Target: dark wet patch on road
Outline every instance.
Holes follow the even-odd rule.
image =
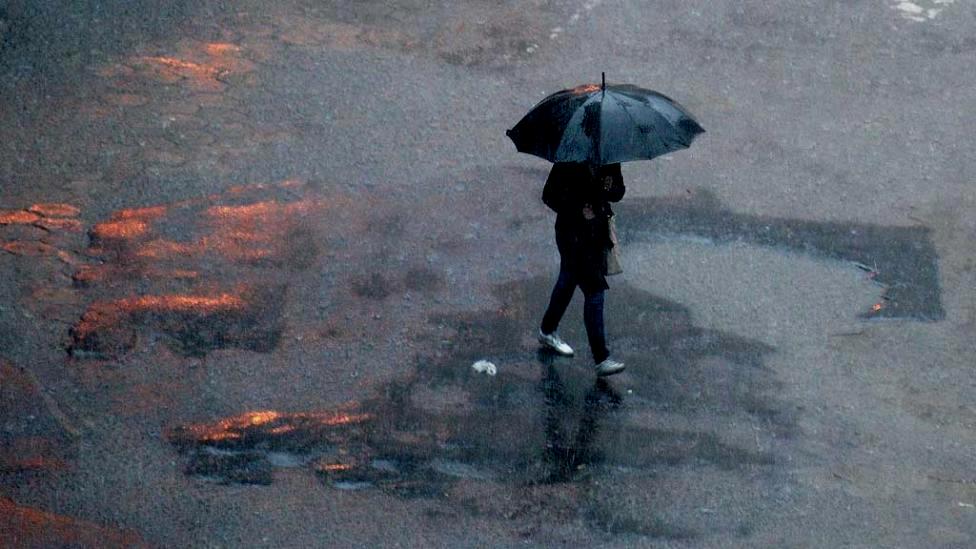
[[[37,485],[76,471],[80,434],[31,371],[0,359],[0,547],[146,547],[138,533],[97,524],[57,511],[42,509],[22,501],[32,499]]]
[[[445,283],[443,275],[428,268],[418,267],[408,268],[402,276],[402,280],[398,280],[399,276],[395,277],[392,273],[386,273],[374,272],[366,276],[355,277],[352,281],[352,291],[357,296],[374,300],[382,300],[394,295],[400,295],[406,291],[413,291],[423,293],[431,293],[443,288]]]
[[[385,277],[379,273],[374,272],[368,276],[359,278],[353,281],[353,292],[358,296],[373,299],[383,299],[389,296],[393,292],[391,282]]]
[[[305,464],[311,459],[310,452],[341,446],[350,439],[362,436],[363,424],[371,420],[371,415],[357,411],[353,404],[342,410],[294,413],[285,413],[269,410],[250,412],[214,423],[176,427],[168,432],[168,439],[180,448],[192,452],[186,473],[212,478],[225,482],[271,484],[272,464],[295,465]]]
[[[787,219],[736,213],[723,208],[711,194],[705,191],[696,191],[686,196],[627,200],[618,206],[618,229],[623,243],[667,235],[693,235],[721,242],[742,241],[826,258],[854,262],[885,289],[883,300],[861,315],[865,318],[907,318],[926,321],[936,321],[945,319],[938,270],[938,255],[931,238],[931,230],[923,226],[906,227]]]
[[[537,278],[496,287],[499,309],[452,315],[433,315],[417,335],[422,351],[409,378],[381,386],[374,396],[336,410],[306,412],[256,411],[210,423],[173,427],[166,436],[185,456],[185,473],[224,483],[271,483],[279,467],[306,467],[337,490],[379,490],[402,497],[448,501],[472,513],[501,518],[532,515],[534,520],[585,521],[598,530],[673,538],[693,537],[696,530],[655,513],[632,516],[632,526],[606,518],[618,512],[617,503],[596,487],[605,475],[623,471],[649,478],[668,478],[671,472],[715,471],[731,475],[768,473],[778,465],[774,451],[755,445],[756,433],[787,440],[797,433],[795,410],[776,397],[779,385],[762,360],[772,350],[762,343],[695,326],[687,308],[628,286],[613,288],[608,318],[616,355],[628,364],[628,372],[612,380],[597,380],[586,357],[565,360],[540,349],[531,334],[548,296],[551,280]],[[571,307],[561,331],[571,342],[584,342],[578,307]],[[495,376],[475,372],[471,362],[487,358],[499,365]],[[703,420],[712,417],[748,428],[729,434]],[[502,510],[485,498],[510,500],[511,506]],[[667,495],[660,493],[654,505],[668,506]]]
[[[45,395],[30,372],[0,359],[0,485],[22,482],[25,475],[63,470],[70,467],[77,453],[77,431],[67,421],[50,398]]]
[[[18,504],[13,500],[0,496],[0,546],[7,547],[91,547],[114,548],[144,548],[151,547],[136,532],[104,526],[76,518]]]
[[[404,276],[404,285],[407,290],[423,292],[431,292],[439,290],[445,286],[444,276],[440,273],[428,268],[415,267],[407,270]]]
[[[59,248],[75,233],[81,233],[82,225],[78,217],[80,211],[70,204],[58,203],[42,203],[18,210],[0,210],[0,250],[18,256],[56,256],[65,262],[70,262],[70,257]]]
[[[281,320],[282,297],[285,292],[284,287],[255,286],[236,288],[229,292],[202,294],[189,293],[136,296],[92,304],[71,332],[73,342],[70,351],[74,356],[116,356],[133,349],[139,332],[150,332],[163,337],[172,350],[186,356],[200,357],[215,349],[235,347],[260,352],[269,352],[277,346],[283,327]]]
[[[161,339],[172,349],[183,356],[202,356],[216,349],[239,348],[268,353],[278,345],[283,328],[282,309],[288,286],[287,273],[304,271],[316,261],[321,240],[311,219],[331,206],[322,197],[307,193],[303,182],[286,181],[274,184],[260,184],[232,187],[224,193],[200,199],[117,211],[108,220],[95,224],[89,232],[90,244],[72,277],[77,288],[96,296],[71,331],[70,354],[83,358],[104,358],[118,356],[134,348],[140,335]]]

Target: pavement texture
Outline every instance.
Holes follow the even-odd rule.
[[[373,1],[189,2],[0,0],[0,545],[14,547],[482,547],[486,546],[703,547],[971,547],[976,545],[976,292],[976,156],[969,144],[976,118],[976,4],[962,0],[764,1]],[[611,278],[606,317],[612,350],[628,370],[604,381],[594,378],[577,297],[559,328],[577,356],[556,358],[534,339],[558,266],[550,213],[539,200],[549,163],[516,153],[504,132],[547,93],[600,78],[628,82],[665,92],[688,108],[708,131],[686,152],[623,166],[628,193],[617,209],[625,274]]]

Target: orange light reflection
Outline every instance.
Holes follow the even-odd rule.
[[[147,311],[177,313],[211,314],[225,311],[242,309],[248,305],[242,298],[232,294],[223,293],[216,296],[176,294],[132,297],[109,302],[98,302],[91,305],[74,329],[75,339],[82,341],[104,330],[110,330],[122,324],[128,315]],[[90,276],[80,279],[76,273],[75,279],[80,282],[87,283],[102,276],[102,271],[95,270],[88,272]]]
[[[19,224],[31,224],[42,218],[34,213],[22,210],[17,211],[8,211],[6,212],[0,211],[0,225]]]
[[[138,311],[151,310],[177,312],[210,312],[218,310],[237,309],[247,306],[245,301],[236,295],[224,293],[217,296],[199,296],[179,294],[148,296],[122,299],[117,302],[119,309],[130,311]]]
[[[245,414],[244,414],[247,424],[252,425],[262,425],[272,421],[280,417],[280,413],[273,411],[257,411]]]
[[[28,210],[34,213],[47,217],[75,217],[80,214],[80,210],[76,207],[69,204],[61,203],[39,203],[31,206]]]
[[[240,47],[234,44],[228,43],[209,43],[204,46],[207,53],[213,56],[221,56],[230,53],[237,53],[241,51]]]
[[[158,238],[142,242],[130,249],[130,253],[142,258],[161,259],[203,255],[213,250],[229,260],[254,261],[268,258],[280,253],[280,248],[289,244],[285,236],[287,232],[296,222],[296,218],[323,207],[322,201],[306,199],[287,203],[272,200],[240,205],[217,205],[206,208],[203,212],[214,232],[193,242],[179,242]],[[150,222],[167,214],[168,210],[165,206],[123,210],[118,212],[108,221],[95,225],[91,231],[93,238],[138,241],[150,234]],[[235,193],[244,191],[245,187],[231,189]],[[301,184],[296,181],[287,181],[289,185]]]
[[[144,57],[143,60],[185,73],[186,76],[207,77],[217,74],[218,70],[214,67],[183,60],[174,57],[160,56],[154,56],[150,57]]]
[[[350,470],[354,468],[352,464],[329,463],[327,464],[320,464],[317,468],[318,470],[328,472],[337,472]]]
[[[2,249],[10,253],[17,255],[35,256],[46,255],[52,255],[56,254],[57,249],[48,244],[42,242],[26,241],[13,241],[3,243]]]
[[[63,230],[71,232],[81,232],[82,228],[82,225],[80,221],[76,219],[64,218],[42,218],[32,224],[35,226],[50,231]]]
[[[579,95],[596,92],[601,90],[601,86],[597,84],[585,84],[573,88],[569,90],[571,93]]]
[[[283,413],[272,410],[264,410],[250,412],[224,419],[212,424],[196,424],[183,428],[188,434],[190,439],[202,443],[240,439],[249,429],[260,429],[266,426],[271,427],[264,432],[270,435],[284,435],[295,431],[358,424],[372,419],[372,414],[364,413],[352,414],[339,411],[317,412]]]
[[[115,221],[110,221],[97,224],[92,228],[92,235],[97,238],[118,239],[132,239],[140,236],[144,234],[148,231],[148,224],[144,221],[137,219],[122,219]]]

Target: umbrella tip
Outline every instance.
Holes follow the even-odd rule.
[[[605,72],[601,72],[601,81],[602,79],[601,90],[605,91],[606,87]]]

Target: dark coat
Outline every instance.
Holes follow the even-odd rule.
[[[542,196],[544,203],[557,213],[555,226],[556,240],[561,259],[561,268],[570,270],[575,275],[584,292],[608,289],[605,277],[605,251],[612,246],[609,235],[608,220],[613,213],[609,203],[621,201],[625,191],[619,163],[595,168],[583,163],[555,163],[550,172]],[[583,208],[589,204],[595,215],[594,219],[586,220],[583,215]],[[612,182],[608,189],[604,189],[603,178],[609,176]]]

